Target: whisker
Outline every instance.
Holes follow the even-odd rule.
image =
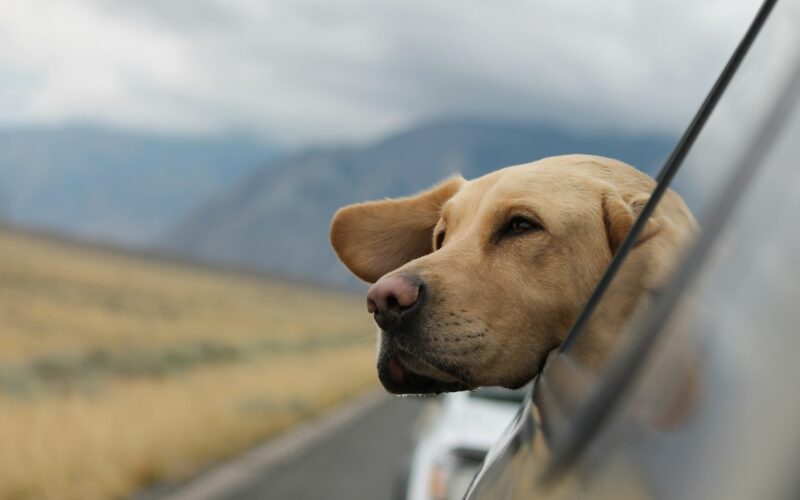
[[[439,211],[441,211],[443,207],[439,204],[435,202],[432,200],[423,198],[422,201],[428,203],[438,210]]]

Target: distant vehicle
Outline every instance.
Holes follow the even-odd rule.
[[[800,225],[800,0],[765,1],[714,87],[657,178],[660,183],[563,344],[552,353],[525,399],[522,411],[491,450],[465,498],[469,500],[654,498],[659,499],[800,499],[800,390]],[[679,176],[684,176],[689,202],[703,230],[667,287],[653,291],[651,306],[628,325],[608,366],[599,374],[589,374],[570,358],[571,346],[580,341],[587,320],[597,310],[616,274],[636,271],[625,267],[636,240],[665,189]]]
[[[415,445],[405,480],[399,486],[396,496],[397,500],[461,500],[474,477],[480,468],[488,451],[519,412],[526,390],[513,391],[495,388],[487,388],[477,391],[444,394],[430,401],[417,422]]]

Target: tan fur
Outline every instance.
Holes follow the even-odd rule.
[[[372,283],[385,274],[408,262],[431,252],[431,238],[432,230],[439,220],[440,207],[457,192],[465,181],[460,177],[454,177],[419,195],[412,197],[352,205],[339,210],[334,216],[331,226],[331,242],[340,258],[357,277]]]
[[[387,273],[412,273],[422,278],[430,292],[417,350],[451,368],[453,375],[470,387],[493,385],[516,387],[533,378],[549,351],[560,343],[656,185],[652,179],[620,161],[595,156],[566,155],[503,169],[473,180],[453,178],[418,196],[353,205],[336,212],[331,229],[331,241],[342,262],[356,275],[371,283]],[[576,358],[590,368],[600,367],[620,330],[648,289],[657,288],[664,280],[697,226],[688,208],[676,193],[668,191],[655,211],[623,269],[575,351]],[[538,220],[545,229],[514,237],[498,237],[498,230],[515,214]],[[440,230],[446,233],[443,246],[434,251],[435,239]]]

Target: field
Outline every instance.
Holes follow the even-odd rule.
[[[237,452],[374,385],[372,325],[360,297],[278,281],[121,254],[106,250],[3,230],[0,234],[0,493],[1,499],[93,499],[122,498],[152,482],[185,477],[203,466]]]

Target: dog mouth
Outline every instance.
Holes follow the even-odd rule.
[[[471,388],[465,382],[441,367],[396,349],[382,349],[378,361],[378,373],[380,381],[386,390],[394,394],[437,394],[445,392],[453,392],[467,390]]]

